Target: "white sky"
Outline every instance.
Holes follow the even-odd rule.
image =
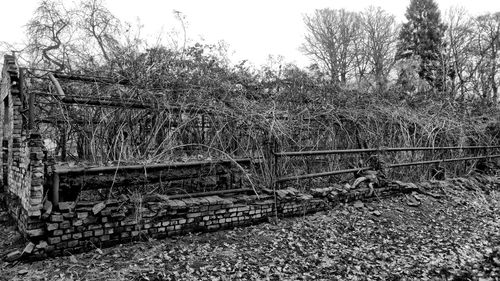
[[[223,39],[229,45],[233,62],[246,59],[258,66],[265,63],[269,55],[282,55],[286,62],[295,62],[302,66],[307,65],[308,60],[298,49],[303,40],[305,30],[302,21],[302,15],[321,8],[331,8],[336,9],[343,8],[354,11],[360,11],[371,5],[378,6],[395,15],[400,22],[404,21],[404,14],[410,0],[265,0],[126,0],[107,0],[106,5],[112,13],[124,22],[136,23],[138,18],[144,26],[143,34],[155,39],[159,35],[180,27],[173,14],[173,10],[181,11],[187,18],[187,36],[196,42],[203,38],[205,43],[213,43]],[[6,41],[10,43],[21,42],[24,37],[24,30],[23,25],[27,23],[38,3],[38,0],[0,0],[0,41]],[[443,14],[450,6],[463,6],[473,15],[500,11],[500,0],[436,0]]]

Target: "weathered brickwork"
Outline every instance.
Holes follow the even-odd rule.
[[[3,190],[7,193],[7,203],[12,216],[17,220],[19,229],[29,237],[35,237],[41,235],[40,221],[43,193],[43,162],[42,141],[39,135],[28,131],[25,125],[25,110],[19,78],[19,72],[13,56],[6,55],[4,59],[4,66],[2,71],[1,88],[0,96],[3,102],[0,111],[1,124],[0,143],[5,144],[0,153],[0,157],[4,161],[1,169]]]
[[[396,193],[413,191],[416,187],[398,182],[393,182],[382,188],[378,188],[372,195],[369,189],[346,190],[334,188],[316,189],[310,194],[304,194],[292,188],[278,190],[275,195],[272,191],[259,195],[210,196],[172,200],[160,195],[146,198],[122,195],[120,199],[101,201],[60,202],[58,211],[50,211],[50,207],[42,214],[43,238],[36,241],[36,246],[33,253],[35,257],[53,256],[84,251],[147,238],[160,238],[194,232],[207,232],[260,223],[276,217],[285,217],[300,216],[328,209],[338,204],[371,197],[375,198]]]
[[[232,197],[209,196],[205,197],[171,200],[160,200],[148,202],[138,202],[134,199],[124,197],[120,200],[115,200],[88,202],[61,202],[59,212],[53,212],[44,218],[44,239],[37,242],[34,253],[39,256],[50,255],[59,255],[70,252],[72,253],[151,237],[159,238],[193,232],[212,231],[253,224],[266,221],[275,215],[277,205],[278,216],[291,216],[324,210],[327,206],[324,200],[307,197],[281,198],[276,206],[273,195],[252,196],[244,195],[239,195]]]

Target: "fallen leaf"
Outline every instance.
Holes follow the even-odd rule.
[[[353,206],[356,208],[363,208],[365,206],[364,203],[358,200],[358,201],[355,202]]]

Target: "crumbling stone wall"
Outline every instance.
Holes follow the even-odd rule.
[[[14,56],[6,55],[4,59],[4,66],[2,71],[1,88],[1,99],[4,103],[0,108],[1,127],[0,142],[6,144],[0,152],[0,157],[4,162],[1,169],[3,190],[6,194],[8,208],[12,215],[17,221],[19,229],[30,238],[34,238],[43,234],[40,218],[42,206],[44,176],[43,171],[43,154],[42,150],[43,144],[39,135],[34,132],[30,132],[25,124],[26,109],[23,103],[22,90],[19,77],[19,70],[16,64]]]

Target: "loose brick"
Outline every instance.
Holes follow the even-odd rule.
[[[79,242],[78,240],[70,240],[72,241],[68,241],[68,246],[69,248],[73,248],[77,246],[78,246]]]
[[[89,225],[88,228],[90,230],[94,230],[102,228],[102,226],[98,224],[92,224],[94,225]]]
[[[52,231],[58,229],[59,225],[58,223],[47,223],[47,231]]]
[[[218,210],[214,213],[217,214],[224,214],[228,211],[225,209],[221,209],[219,210]]]
[[[197,212],[198,213],[188,213],[186,217],[188,218],[192,218],[201,216],[201,213]]]
[[[63,216],[64,219],[72,219],[74,217],[74,213],[72,212],[67,212],[69,213],[64,213]]]
[[[77,212],[77,218],[82,219],[87,218],[89,214],[88,212]]]
[[[116,226],[118,224],[112,223],[105,223],[104,226],[106,228],[111,228]]]
[[[55,244],[59,243],[61,242],[61,238],[59,237],[48,237],[47,240],[48,243],[52,245]]]
[[[63,220],[63,216],[60,214],[51,214],[50,219],[51,222],[62,222]]]
[[[62,229],[67,229],[71,227],[71,223],[68,221],[64,221],[60,223],[59,227]]]

